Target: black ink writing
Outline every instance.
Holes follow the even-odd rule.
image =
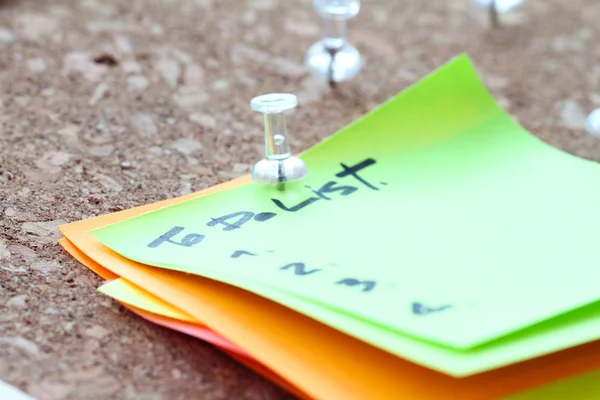
[[[341,178],[351,175],[356,179],[365,185],[365,186],[374,190],[379,190],[378,188],[369,183],[358,175],[358,172],[363,169],[376,163],[375,159],[370,158],[365,160],[354,166],[350,167],[342,163],[341,166],[343,167],[344,171],[336,174],[336,177]]]
[[[235,229],[239,229],[242,225],[251,220],[254,215],[254,213],[247,211],[240,211],[217,218],[211,218],[211,222],[210,220],[206,225],[212,227],[221,224],[225,225],[222,231],[231,231]],[[228,220],[235,220],[231,223],[229,223]]]
[[[293,206],[286,206],[281,200],[272,198],[272,200],[276,206],[285,211],[290,212],[296,212],[320,200],[330,201],[332,199],[327,194],[337,193],[342,196],[347,196],[359,190],[357,187],[346,185],[341,185],[336,181],[328,181],[318,189],[315,189],[308,185],[304,186],[317,196],[311,197]],[[377,187],[371,184],[357,174],[358,172],[367,167],[372,165],[376,162],[373,158],[369,158],[353,166],[348,166],[342,163],[340,164],[344,170],[334,175],[339,178],[343,178],[348,176],[352,176],[368,188],[375,190],[379,190]]]
[[[277,215],[276,213],[268,212],[257,213],[253,218],[254,220],[260,222],[264,222],[272,218]]]
[[[374,289],[376,285],[376,281],[360,280],[353,278],[346,278],[336,282],[337,285],[356,286],[363,286],[362,292],[368,292]]]
[[[332,199],[328,197],[322,192],[322,190],[321,189],[317,190],[314,190],[311,186],[307,185],[304,186],[319,197],[318,198],[329,201]],[[336,183],[334,182],[333,182],[331,183]]]
[[[188,234],[183,237],[180,242],[173,240],[171,240],[186,228],[178,226],[176,226],[164,234],[160,236],[146,246],[150,248],[155,248],[165,242],[178,245],[180,246],[191,247],[201,242],[205,237],[204,235],[193,233]]]
[[[326,200],[331,200],[331,198],[326,196],[325,194],[340,192],[339,194],[342,196],[346,196],[358,190],[358,188],[351,186],[343,185],[335,186],[339,184],[335,181],[330,181],[325,184],[318,190],[314,190],[309,186],[304,186],[308,188],[320,198]]]
[[[299,262],[295,263],[291,263],[284,266],[279,269],[282,270],[294,269],[294,274],[302,276],[312,274],[321,270],[319,269],[306,270],[306,266],[305,263]]]
[[[280,200],[276,199],[272,199],[273,202],[281,209],[285,211],[292,212],[296,212],[305,207],[319,200],[320,199],[316,197],[312,197],[292,207],[288,207],[283,204]]]
[[[244,250],[235,250],[230,257],[231,258],[239,258],[244,255],[251,256],[257,256],[257,254]]]
[[[448,304],[438,307],[430,307],[423,304],[419,302],[413,302],[412,305],[412,310],[413,314],[420,315],[424,315],[436,312],[440,312],[448,309],[452,307],[452,305]]]
[[[253,212],[245,211],[242,211],[233,213],[217,218],[212,218],[207,224],[210,228],[220,224],[224,225],[223,231],[230,231],[241,228],[241,226],[253,219],[256,221],[261,222],[267,221],[277,215],[277,214],[269,212],[265,212],[261,213],[255,215]]]

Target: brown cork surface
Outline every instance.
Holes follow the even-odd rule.
[[[294,150],[300,151],[318,142],[460,53],[467,52],[499,102],[530,131],[555,146],[582,157],[600,160],[600,142],[585,134],[585,115],[600,104],[600,3],[596,0],[560,0],[528,1],[522,8],[502,18],[504,26],[490,32],[486,12],[470,5],[468,0],[363,0],[361,12],[349,25],[349,36],[365,57],[366,66],[358,77],[333,91],[322,81],[306,75],[302,62],[307,47],[319,38],[321,28],[308,0],[0,0],[0,378],[43,400],[68,399],[232,399],[271,400],[292,398],[207,344],[147,323],[95,291],[101,280],[69,257],[57,244],[57,225],[182,195],[245,174],[263,155],[262,120],[247,104],[253,96],[272,91],[297,93],[301,106],[287,118]]]

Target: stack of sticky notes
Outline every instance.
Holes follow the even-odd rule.
[[[392,99],[301,155],[309,170],[309,178],[280,187],[256,184],[244,177],[195,194],[62,226],[62,246],[82,263],[109,281],[99,289],[145,319],[208,341],[301,398],[334,400],[433,399],[563,399],[600,398],[600,202],[600,165],[556,150],[524,130],[494,102],[466,56],[460,56]]]

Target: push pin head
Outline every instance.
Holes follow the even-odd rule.
[[[596,138],[600,139],[600,108],[596,109],[590,113],[587,119],[587,130],[590,135],[595,137]]]
[[[360,0],[313,0],[313,8],[318,15],[323,18],[325,30],[323,39],[310,47],[306,54],[305,63],[310,73],[319,76],[327,77],[331,84],[351,79],[359,73],[362,65],[361,56],[357,49],[346,40],[347,20],[356,16],[360,9]]]
[[[257,96],[250,102],[250,106],[253,110],[264,114],[265,132],[265,149],[266,157],[255,165],[251,174],[253,182],[278,185],[281,190],[285,182],[297,181],[306,177],[308,173],[305,162],[291,154],[284,112],[297,106],[297,97],[292,94],[274,93]]]

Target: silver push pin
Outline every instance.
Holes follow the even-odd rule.
[[[360,53],[355,47],[346,40],[347,20],[356,16],[360,9],[360,0],[313,0],[313,9],[324,21],[324,36],[322,40],[312,45],[307,51],[305,63],[310,73],[319,76],[327,77],[331,86],[336,83],[348,80],[354,77],[360,72],[362,64]]]
[[[285,118],[283,112],[297,106],[298,102],[294,94],[274,93],[259,96],[252,99],[250,103],[251,109],[264,114],[265,136],[265,149],[266,157],[254,166],[251,176],[254,182],[277,185],[279,190],[284,190],[284,183],[304,179],[308,174],[306,164],[300,158],[293,156],[290,150],[288,135]]]
[[[524,0],[470,0],[480,6],[485,7],[489,10],[490,20],[491,25],[495,28],[500,25],[499,20],[499,14],[505,13],[513,9],[522,4]]]
[[[600,139],[600,108],[593,110],[588,116],[586,124],[588,133],[596,138]]]

